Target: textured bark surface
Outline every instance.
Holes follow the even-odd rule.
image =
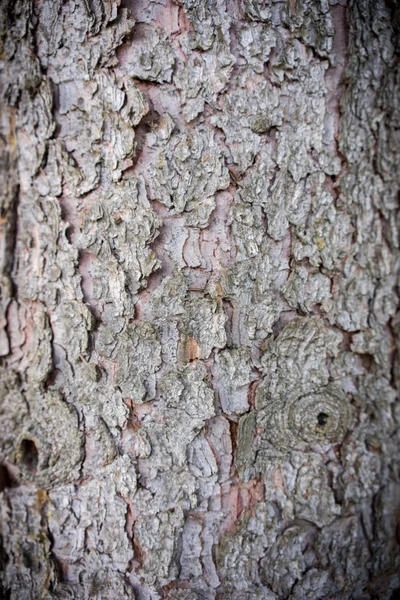
[[[399,367],[398,354],[400,319],[398,310],[400,159],[399,11],[396,0],[74,0],[0,1],[1,162],[0,213],[0,417],[2,461],[0,467],[1,597],[12,599],[246,600],[391,599],[400,585]]]

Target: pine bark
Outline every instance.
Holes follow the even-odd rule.
[[[396,599],[400,588],[399,356],[400,40],[399,10],[396,0],[5,0],[0,3],[1,160],[0,165],[0,433],[1,597],[13,600],[61,599],[132,600],[339,600]]]

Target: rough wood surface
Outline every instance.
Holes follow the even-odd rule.
[[[157,600],[389,600],[400,586],[399,352],[400,42],[400,14],[395,0],[5,0],[0,3],[1,160],[0,165],[0,430],[1,597],[13,600]]]

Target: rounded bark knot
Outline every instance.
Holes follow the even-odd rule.
[[[54,390],[42,392],[35,387],[29,387],[25,393],[25,399],[30,408],[30,414],[26,416],[22,430],[17,433],[11,454],[12,461],[17,463],[20,468],[22,480],[26,479],[33,481],[41,487],[46,488],[62,483],[73,481],[78,477],[83,456],[83,447],[84,439],[79,427],[78,413],[75,408],[68,404],[60,394]]]
[[[300,396],[294,395],[276,402],[272,401],[258,413],[258,424],[260,428],[262,438],[267,440],[278,448],[283,449],[305,450],[309,449],[326,450],[329,446],[341,443],[352,422],[352,408],[347,397],[339,390],[328,386],[318,391]]]

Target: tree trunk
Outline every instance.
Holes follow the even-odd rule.
[[[394,0],[98,0],[3,0],[1,7],[1,183],[0,258],[1,449],[0,484],[2,599],[250,600],[387,599],[400,597],[400,555],[399,404],[395,403],[400,374],[396,343],[400,327],[398,307],[400,159],[399,8]]]

